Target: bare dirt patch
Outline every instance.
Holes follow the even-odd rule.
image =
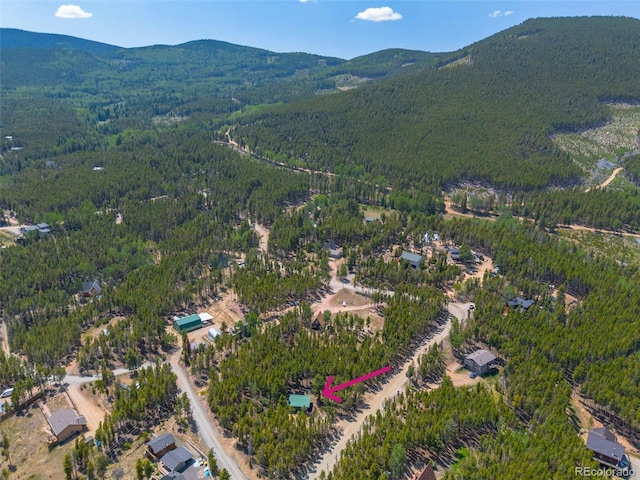
[[[470,378],[470,371],[463,367],[457,360],[447,365],[446,370],[447,375],[450,377],[455,387],[456,386],[465,386],[474,385],[482,380],[480,376],[474,378]]]
[[[9,478],[21,480],[25,479],[64,479],[63,462],[65,454],[73,448],[73,442],[67,442],[49,450],[47,440],[50,435],[50,431],[45,417],[37,405],[34,404],[22,413],[12,417],[2,422],[2,430],[9,440],[9,454],[12,465],[16,466],[16,471]],[[3,456],[0,469],[8,468],[8,462]]]
[[[82,385],[72,385],[68,387],[67,392],[73,403],[74,407],[79,414],[84,416],[87,421],[88,434],[93,435],[104,418],[107,412],[100,397],[96,394],[92,393],[92,386],[88,384]]]
[[[223,322],[230,328],[243,319],[244,315],[238,302],[234,294],[228,291],[221,294],[218,300],[212,302],[201,309],[200,311],[208,313],[213,317],[212,323],[207,326],[207,331],[210,326],[214,326],[220,330],[221,326]],[[205,329],[194,332],[197,338],[198,334],[195,332],[200,332],[202,334],[207,334]]]

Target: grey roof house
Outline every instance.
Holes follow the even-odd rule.
[[[408,261],[413,268],[417,268],[424,262],[424,258],[421,255],[403,251],[402,255],[401,255],[400,259]]]
[[[180,471],[185,468],[188,462],[193,459],[193,454],[188,449],[183,446],[181,446],[170,451],[161,457],[160,461],[168,471]]]
[[[56,438],[58,442],[63,442],[74,435],[83,431],[87,423],[85,417],[78,415],[73,409],[61,409],[53,413],[47,419],[53,434]]]
[[[101,294],[101,288],[99,280],[94,280],[90,282],[82,282],[82,292],[83,296],[87,297],[96,296]]]
[[[507,306],[526,310],[530,308],[535,302],[534,300],[530,299],[524,299],[518,296],[513,299],[506,302]]]
[[[496,363],[496,357],[490,352],[484,349],[480,349],[466,356],[464,362],[465,367],[479,375],[484,375],[494,368]]]
[[[146,444],[147,448],[147,454],[150,459],[158,461],[157,460],[171,450],[176,449],[175,438],[171,433],[165,433],[160,436],[153,439]]]
[[[587,438],[586,447],[594,453],[594,459],[606,466],[614,468],[625,468],[629,466],[629,461],[625,454],[625,447],[617,443],[615,436],[605,427],[590,430]]]

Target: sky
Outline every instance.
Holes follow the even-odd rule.
[[[440,1],[418,0],[391,1],[359,0],[6,0],[0,1],[0,26],[46,33],[64,34],[124,47],[135,47],[162,44],[174,45],[198,39],[213,39],[280,52],[303,52],[348,59],[389,48],[401,48],[434,52],[453,51],[531,18],[540,17],[599,15],[620,15],[640,18],[640,0],[602,0],[558,1],[546,0],[468,1],[448,0]]]

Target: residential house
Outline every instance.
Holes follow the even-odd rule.
[[[174,319],[173,324],[174,329],[179,333],[187,333],[194,330],[198,329],[202,327],[202,321],[201,317],[197,314],[193,314],[188,316]]]
[[[316,331],[318,331],[322,329],[324,325],[324,322],[322,313],[319,313],[316,317],[311,324],[311,328]]]
[[[594,459],[603,465],[607,467],[624,469],[629,466],[629,460],[625,453],[625,447],[617,443],[615,436],[605,427],[590,429],[586,444],[587,449],[591,450],[594,455]]]
[[[176,448],[175,437],[170,433],[165,433],[153,439],[146,444],[147,448],[146,453],[148,457],[152,460],[157,461],[167,453],[172,450]]]
[[[524,299],[518,296],[513,299],[506,302],[506,305],[511,308],[519,309],[523,310],[527,310],[536,302],[531,299]]]
[[[193,453],[183,446],[181,446],[167,452],[167,453],[160,458],[160,462],[168,472],[181,472],[194,457]]]
[[[430,462],[425,469],[422,472],[418,478],[417,476],[417,480],[436,480],[436,478],[435,473],[431,464]]]
[[[496,357],[490,352],[483,349],[479,349],[465,357],[464,362],[465,367],[479,375],[483,375],[488,373],[496,366]]]
[[[93,297],[101,295],[101,288],[99,280],[95,280],[88,282],[82,282],[82,295],[85,297]]]
[[[400,259],[408,261],[413,268],[417,268],[424,262],[424,258],[421,255],[412,253],[405,251],[404,250],[400,258]]]
[[[52,432],[58,442],[60,443],[83,431],[86,426],[86,419],[82,416],[78,415],[76,411],[71,409],[61,409],[51,414],[47,419]]]

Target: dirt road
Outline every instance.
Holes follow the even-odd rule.
[[[616,177],[623,169],[623,167],[619,167],[615,169],[614,169],[611,175],[604,181],[599,185],[593,188],[596,189],[603,189],[607,187]],[[591,188],[587,188],[584,192],[588,192],[592,189]]]
[[[71,385],[67,388],[67,392],[78,412],[81,415],[86,419],[87,423],[88,434],[93,435],[103,420],[106,414],[105,410],[96,404],[94,399],[90,398],[85,392],[81,391],[80,383],[75,385]]]
[[[260,237],[259,244],[260,249],[263,253],[267,253],[268,249],[269,230],[261,224],[256,223],[254,228]]]
[[[219,434],[213,425],[205,408],[202,402],[202,398],[195,393],[185,371],[179,363],[179,355],[174,354],[169,357],[170,364],[177,377],[177,384],[181,391],[186,393],[190,401],[191,405],[193,418],[197,425],[198,432],[207,447],[213,449],[216,458],[220,469],[226,469],[234,480],[242,480],[247,478],[237,464],[227,453],[223,448],[218,440]]]
[[[353,421],[340,421],[337,426],[341,431],[340,440],[316,462],[315,470],[307,477],[311,480],[320,478],[321,471],[329,472],[336,464],[341,452],[345,447],[348,441],[359,431],[364,419],[382,409],[385,401],[394,397],[403,390],[408,381],[406,373],[410,365],[432,345],[442,342],[450,334],[451,322],[447,321],[445,325],[439,329],[438,333],[428,340],[424,342],[404,364],[401,370],[389,378],[383,389],[377,392],[365,394],[364,400],[368,407],[359,413]],[[469,304],[459,304],[451,303],[449,307],[449,312],[462,320],[466,318]]]
[[[10,348],[8,336],[8,331],[6,323],[3,321],[4,322],[0,322],[0,337],[2,349],[6,356],[9,357],[11,353],[10,352]]]

